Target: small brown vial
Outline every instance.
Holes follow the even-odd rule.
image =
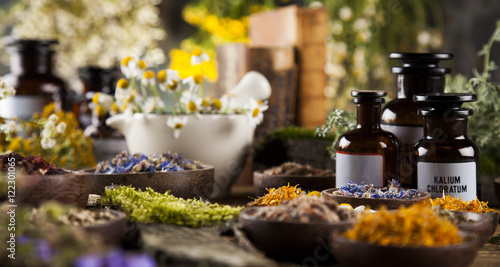
[[[431,94],[415,96],[415,101],[428,103],[431,107],[419,110],[419,115],[424,116],[424,137],[415,146],[413,152],[417,169],[415,176],[419,190],[431,193],[433,198],[442,197],[443,194],[469,201],[480,195],[479,156],[479,148],[467,137],[468,119],[473,113],[472,109],[461,108],[462,103],[478,100],[476,95],[462,94]]]
[[[388,93],[384,91],[355,91],[351,92],[357,107],[357,128],[347,132],[340,136],[336,145],[336,187],[346,186],[349,180],[350,182],[372,184],[375,186],[384,186],[392,179],[398,179],[398,159],[399,147],[397,139],[392,133],[382,130],[380,126],[380,122],[381,104],[384,103],[384,98]]]

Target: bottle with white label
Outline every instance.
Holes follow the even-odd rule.
[[[336,187],[346,186],[349,180],[358,183],[372,184],[375,186],[386,186],[389,181],[393,179],[397,179],[399,145],[397,139],[392,133],[382,130],[380,126],[380,120],[381,106],[387,93],[384,91],[357,91],[355,90],[351,92],[357,107],[357,124],[356,128],[345,133],[339,137],[336,146]]]
[[[397,97],[385,105],[382,111],[381,125],[382,129],[393,133],[398,139],[400,143],[399,159],[399,179],[403,187],[410,188],[416,188],[416,182],[413,178],[413,173],[415,169],[411,153],[413,147],[423,136],[423,119],[417,113],[418,109],[424,108],[428,107],[427,103],[412,101],[415,94],[439,93],[443,93],[445,86],[445,74],[450,73],[450,69],[437,66],[440,60],[448,60],[453,58],[453,54],[443,53],[390,53],[389,59],[398,59],[402,61],[404,65],[391,68],[391,72],[395,74],[395,82],[397,90]]]
[[[431,107],[417,111],[424,119],[424,137],[415,146],[413,152],[417,168],[415,175],[419,190],[431,193],[433,198],[440,197],[447,195],[469,201],[480,195],[479,156],[479,148],[467,137],[468,117],[473,114],[473,110],[461,107],[462,103],[476,101],[476,95],[464,94],[439,94],[416,95],[414,101],[426,103]]]
[[[7,49],[10,55],[10,73],[4,76],[5,83],[9,87],[13,87],[17,90],[14,97],[1,100],[0,117],[9,118],[16,116],[20,119],[25,120],[29,120],[34,112],[42,112],[44,106],[53,101],[56,105],[56,110],[71,110],[70,104],[67,100],[67,93],[64,81],[52,72],[53,60],[55,52],[51,47],[58,42],[54,40],[36,40],[20,39],[18,40],[13,40],[8,44]]]

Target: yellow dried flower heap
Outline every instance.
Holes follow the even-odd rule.
[[[343,235],[347,238],[385,246],[443,246],[453,244],[461,243],[462,239],[458,232],[458,228],[448,220],[440,216],[427,206],[422,204],[417,204],[410,207],[403,207],[395,211],[390,211],[383,209],[375,213],[366,213],[356,222],[353,228]]]
[[[459,198],[448,196],[443,196],[442,198],[430,199],[430,206],[440,206],[446,210],[459,211],[471,212],[482,213],[490,213],[495,212],[499,213],[499,211],[494,209],[489,208],[487,202],[479,201],[477,198],[473,200],[469,201],[463,201]]]

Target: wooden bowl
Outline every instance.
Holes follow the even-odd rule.
[[[457,267],[468,266],[473,260],[479,248],[477,244],[477,239],[470,237],[466,237],[465,242],[459,244],[444,246],[436,246],[432,247],[416,246],[401,247],[395,246],[385,246],[359,241],[348,239],[334,234],[332,237],[332,248],[335,252],[335,257],[340,266],[358,267],[356,266],[385,267],[393,266],[418,267],[423,266],[430,267],[434,266],[439,267]]]
[[[299,184],[299,188],[305,191],[318,191],[320,192],[326,189],[331,188],[335,186],[335,176],[329,176],[325,177],[317,176],[305,176],[283,175],[267,175],[261,172],[254,172],[253,176],[253,180],[254,188],[256,196],[261,196],[267,193],[267,189],[273,188],[277,188],[288,185],[293,186]]]
[[[94,234],[100,236],[103,241],[108,244],[121,242],[125,236],[127,232],[127,217],[125,213],[120,211],[114,210],[109,211],[117,217],[110,221],[105,223],[95,224],[83,227],[84,230],[90,234]]]
[[[407,206],[430,199],[431,194],[426,192],[420,191],[418,193],[418,197],[410,199],[384,199],[366,198],[346,196],[336,196],[332,193],[341,189],[337,188],[331,188],[326,190],[322,191],[322,196],[328,199],[332,199],[340,203],[345,203],[350,204],[354,209],[358,206],[363,205],[368,207],[372,209],[378,209],[383,206],[390,210],[397,209],[402,206]]]
[[[310,223],[288,222],[275,221],[266,219],[256,218],[255,215],[260,209],[277,207],[248,207],[239,212],[239,222],[246,236],[256,248],[264,252],[266,256],[274,259],[299,262],[305,265],[310,264],[316,265],[333,262],[332,252],[329,245],[329,237],[332,232],[338,231],[343,232],[353,225],[353,221],[344,221],[336,223],[316,222]]]
[[[29,204],[37,207],[45,201],[54,200],[64,204],[73,204],[81,208],[86,207],[88,199],[90,182],[90,174],[79,172],[70,172],[66,174],[56,175],[26,175],[19,178],[19,191],[16,199],[16,203],[20,203]]]
[[[458,229],[478,239],[478,244],[480,247],[487,243],[490,238],[496,230],[496,226],[494,223],[494,214],[486,213],[465,212],[459,211],[451,211],[459,216],[461,216],[465,219],[469,220],[469,222],[456,223]],[[498,223],[498,215],[496,220]],[[497,215],[499,213],[494,213]]]
[[[195,170],[164,172],[130,173],[132,174],[111,174],[91,173],[92,171],[87,170],[90,175],[90,194],[103,194],[106,186],[117,185],[133,186],[134,188],[144,190],[148,187],[152,188],[155,192],[162,193],[169,191],[176,197],[188,198],[202,198],[207,199],[212,193],[214,186],[214,167],[205,164],[202,169]]]

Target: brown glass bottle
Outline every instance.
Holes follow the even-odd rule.
[[[116,83],[119,77],[119,72],[117,68],[104,68],[89,66],[90,67],[80,68],[78,71],[80,80],[81,80],[84,86],[83,94],[84,98],[78,106],[78,119],[81,127],[84,129],[92,124],[92,111],[89,105],[90,105],[92,97],[94,92],[100,92],[108,94],[114,96],[115,89]],[[95,122],[93,126],[98,126]]]
[[[50,40],[14,40],[9,43],[7,49],[10,55],[10,73],[5,75],[4,79],[7,86],[16,88],[16,95],[12,98],[2,100],[2,109],[0,109],[0,116],[9,118],[16,116],[21,119],[29,119],[34,112],[41,112],[46,104],[54,101],[56,105],[56,110],[70,110],[71,106],[66,99],[67,93],[64,82],[61,78],[57,77],[52,71],[53,58],[55,53],[51,47],[58,41]]]
[[[400,67],[392,67],[391,72],[396,74],[395,81],[397,92],[397,97],[386,104],[382,111],[381,128],[394,134],[398,139],[400,143],[399,164],[400,168],[398,172],[400,181],[403,187],[412,188],[416,188],[416,182],[413,178],[413,173],[415,169],[412,159],[412,149],[416,142],[422,138],[423,134],[423,118],[417,115],[417,110],[428,107],[427,103],[413,101],[414,95],[432,93],[443,93],[445,86],[445,74],[450,73],[450,69],[439,67],[438,64],[440,60],[445,60],[452,59],[454,55],[443,53],[391,53],[388,58],[402,60],[404,66]]]
[[[479,155],[479,148],[467,137],[468,117],[474,113],[471,109],[461,108],[463,102],[477,101],[476,95],[460,94],[429,94],[415,96],[415,101],[430,104],[429,108],[419,110],[419,115],[424,116],[424,137],[415,145],[413,153],[416,164],[415,178],[417,181],[418,189],[431,193],[433,198],[448,195],[466,200],[473,200],[476,196],[480,196]]]
[[[383,91],[352,91],[351,94],[354,98],[357,108],[357,125],[356,129],[350,130],[339,137],[336,146],[336,187],[346,186],[348,181],[371,184],[375,186],[385,186],[391,179],[397,179],[399,146],[397,139],[392,133],[382,130],[380,126],[380,120],[381,106],[387,93]]]

